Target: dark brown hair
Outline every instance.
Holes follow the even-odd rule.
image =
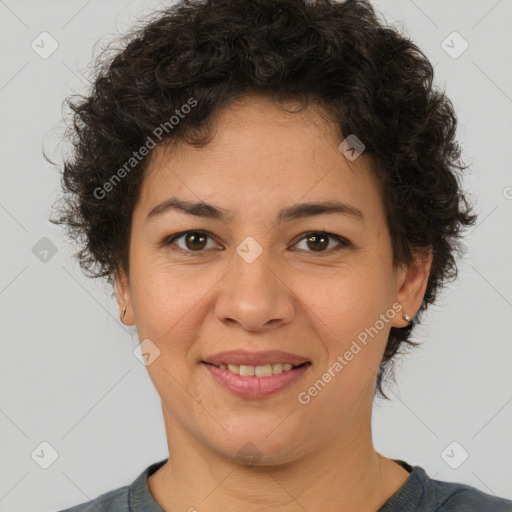
[[[132,212],[137,201],[149,155],[134,162],[131,158],[162,127],[157,143],[183,139],[195,144],[207,144],[208,138],[194,139],[193,134],[206,133],[213,114],[244,94],[262,94],[272,98],[312,100],[322,107],[344,135],[354,134],[365,144],[365,155],[371,156],[384,194],[395,265],[411,263],[414,249],[432,248],[433,261],[424,300],[412,323],[404,328],[392,328],[377,378],[376,389],[386,399],[381,385],[401,344],[418,345],[409,339],[412,330],[445,281],[457,277],[455,254],[462,249],[461,229],[476,222],[461,187],[459,171],[468,168],[460,162],[460,148],[455,139],[457,121],[451,101],[433,85],[433,67],[419,48],[399,31],[380,22],[369,1],[295,0],[186,0],[159,11],[126,36],[126,44],[109,57],[97,61],[91,94],[68,98],[73,121],[67,132],[74,152],[63,164],[62,188],[65,192],[52,223],[66,225],[68,235],[80,245],[76,256],[85,273],[92,277],[104,277],[113,285],[116,270],[127,270]],[[183,115],[182,107],[192,99],[197,103]],[[169,120],[179,115],[178,124]],[[111,182],[115,174],[122,179]]]

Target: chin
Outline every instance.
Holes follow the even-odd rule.
[[[289,435],[269,434],[271,430],[267,428],[261,435],[232,437],[227,438],[225,442],[213,447],[222,455],[227,459],[233,462],[250,466],[273,466],[285,464],[292,462],[305,455],[304,450],[304,443],[295,436]]]

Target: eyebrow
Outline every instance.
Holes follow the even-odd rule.
[[[304,203],[299,203],[287,208],[282,209],[277,216],[278,223],[325,214],[337,214],[349,216],[359,220],[364,221],[364,216],[361,210],[355,207],[339,201],[322,201],[324,202]],[[152,218],[159,216],[170,210],[178,210],[186,213],[190,215],[227,222],[233,218],[225,209],[203,202],[191,202],[173,197],[171,197],[152,208],[147,215],[146,222]]]

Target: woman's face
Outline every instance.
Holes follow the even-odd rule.
[[[393,269],[392,250],[382,199],[364,153],[353,161],[343,156],[336,131],[311,107],[298,114],[288,114],[264,98],[250,97],[218,113],[215,139],[201,150],[185,144],[155,148],[134,213],[129,254],[130,264],[129,280],[122,276],[117,281],[118,300],[127,310],[124,322],[136,325],[150,376],[161,398],[168,437],[199,443],[233,460],[252,455],[262,463],[287,462],[338,443],[343,447],[369,432],[375,379],[391,326],[404,327],[403,312],[414,315],[421,303],[426,283],[425,268]],[[241,377],[206,364],[216,354],[231,350],[252,352],[285,351],[310,362],[305,367],[277,377]],[[160,208],[152,216],[148,213],[171,198],[190,203],[207,202],[225,216],[213,215],[211,209],[203,208],[194,215],[175,208]],[[273,380],[281,389],[258,393],[249,385],[245,391],[229,389],[221,381]],[[336,213],[299,209],[304,203],[344,203]],[[193,231],[170,242],[171,235]]]

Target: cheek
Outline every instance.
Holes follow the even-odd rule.
[[[332,392],[341,398],[348,391],[359,393],[374,379],[384,352],[392,319],[395,313],[392,307],[394,297],[390,269],[376,258],[372,259],[362,257],[358,263],[346,268],[333,269],[321,286],[310,287],[305,302],[307,315],[315,325],[314,329],[328,355],[327,360],[318,371],[327,380],[332,381]],[[383,321],[381,315],[386,315]],[[330,371],[329,375],[323,373]]]
[[[392,284],[389,270],[377,262],[373,264],[366,259],[361,258],[357,263],[337,268],[330,268],[311,276],[304,276],[296,282],[297,295],[301,296],[301,301],[307,306],[306,313],[324,326],[327,331],[331,329],[331,334],[336,335],[343,339],[357,335],[360,330],[374,323],[391,305],[393,294]]]
[[[139,336],[160,339],[190,311],[202,292],[195,286],[191,286],[191,281],[175,270],[162,268],[163,266],[146,265],[133,272],[132,300]]]
[[[207,266],[195,265],[173,265],[164,259],[152,257],[137,261],[138,265],[133,267],[132,301],[137,325],[139,339],[149,338],[162,347],[162,352],[173,353],[186,350],[193,342],[212,307],[212,297],[219,289],[225,270],[219,269],[208,270]]]

